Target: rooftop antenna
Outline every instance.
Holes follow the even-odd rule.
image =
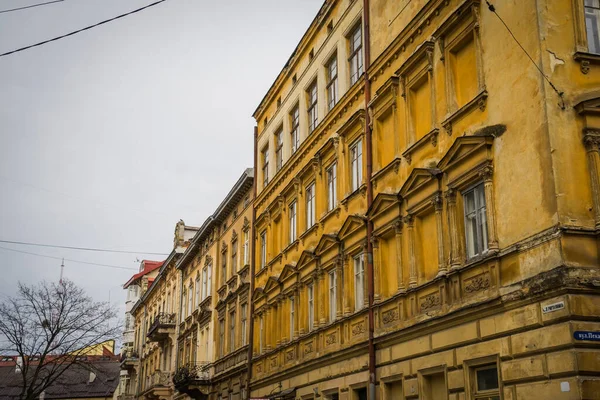
[[[64,265],[64,258],[62,258],[60,274],[60,276],[59,282],[62,286],[63,282]]]

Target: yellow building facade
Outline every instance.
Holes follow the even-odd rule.
[[[527,0],[515,3],[470,0],[356,1],[326,1],[256,111],[255,276],[250,397],[277,399],[536,399],[600,399],[600,355],[596,344],[600,336],[600,296],[597,288],[600,216],[600,54],[599,32],[600,4],[590,0]]]

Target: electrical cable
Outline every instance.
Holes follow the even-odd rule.
[[[80,264],[90,265],[111,268],[117,269],[138,271],[138,268],[132,268],[106,264],[95,263],[77,260],[59,257],[44,255],[36,253],[7,248],[0,246],[0,249],[13,252],[30,255],[46,258],[58,260],[62,260]]]
[[[132,11],[111,18],[72,32],[40,42],[0,54],[0,57],[8,56],[9,55],[26,50],[31,48],[40,46],[48,43],[62,39],[76,34],[113,21],[133,14],[154,6],[164,2],[167,0],[159,0],[157,1]]]
[[[497,13],[494,5],[489,2],[489,0],[485,0],[489,10],[494,13],[501,22],[505,27],[511,36],[514,40],[527,56],[533,64],[538,70],[551,87],[558,95],[561,101],[559,105],[563,110],[566,108],[564,100],[564,92],[558,90],[555,86],[546,75],[521,44],[508,26],[498,13]]]
[[[0,10],[0,14],[2,13],[6,13],[16,11],[42,6],[60,2],[62,2],[65,0],[52,0],[54,1],[49,1],[47,2],[30,5],[11,9],[4,10]]]
[[[17,241],[1,240],[0,238],[0,243],[14,244],[21,245],[43,247],[65,249],[86,251],[101,252],[113,253],[130,254],[138,254],[155,255],[166,256],[169,255],[165,253],[134,251],[118,250],[95,248],[81,247],[58,245],[44,244],[28,242]]]

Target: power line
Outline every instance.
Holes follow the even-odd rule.
[[[485,0],[489,10],[494,13],[501,22],[505,27],[511,36],[517,44],[522,50],[541,74],[551,87],[558,95],[561,101],[559,105],[563,110],[566,108],[563,96],[564,92],[558,90],[526,50],[520,43],[506,23],[496,11],[495,6],[488,1],[490,0]]]
[[[80,264],[90,265],[110,268],[126,270],[132,270],[137,271],[137,268],[132,268],[113,265],[96,263],[89,262],[71,259],[51,256],[30,252],[13,249],[8,248],[0,246],[0,249],[13,252],[30,255],[46,258],[57,260],[62,260]]]
[[[0,57],[2,57],[19,52],[35,47],[39,46],[55,41],[74,35],[93,28],[133,14],[154,6],[167,0],[158,0],[158,1],[132,11],[114,17],[97,23],[75,31],[50,39],[34,44],[20,48],[4,53],[0,54]]]
[[[117,253],[128,254],[136,254],[157,255],[166,256],[169,255],[165,253],[147,252],[142,252],[119,250],[106,249],[81,247],[69,246],[58,245],[44,244],[28,242],[14,241],[4,240],[0,240],[0,243],[14,244],[21,245],[41,247],[54,248],[77,250],[99,252]]]
[[[0,11],[0,15],[2,13],[6,13],[16,11],[32,8],[46,5],[54,3],[62,2],[65,0],[53,0],[55,1],[50,1],[42,3],[35,4],[27,6],[20,7],[11,9],[3,10]]]

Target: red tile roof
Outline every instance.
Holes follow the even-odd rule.
[[[126,288],[140,278],[149,273],[159,268],[163,265],[164,261],[141,260],[144,267],[142,271],[133,275],[124,285],[123,287]]]

